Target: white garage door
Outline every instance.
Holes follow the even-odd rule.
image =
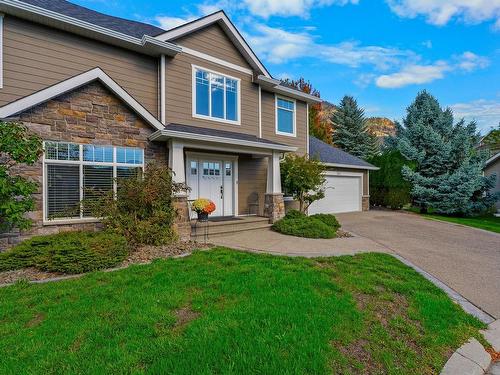
[[[325,198],[315,202],[309,207],[309,215],[320,213],[339,213],[346,212],[361,211],[361,176],[326,176],[326,183]]]

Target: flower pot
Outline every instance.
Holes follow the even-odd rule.
[[[208,213],[198,213],[198,221],[202,221],[204,222],[208,221]]]

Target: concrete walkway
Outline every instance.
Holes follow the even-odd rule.
[[[344,230],[372,240],[378,244],[389,249],[423,269],[440,280],[486,312],[496,318],[500,318],[500,234],[490,232],[445,222],[425,219],[417,215],[403,212],[383,211],[374,210],[369,212],[342,214],[336,215],[342,225]]]
[[[391,252],[390,249],[367,238],[356,236],[347,238],[325,239],[309,239],[283,235],[267,229],[263,229],[236,233],[232,235],[211,239],[210,242],[218,245],[242,250],[246,250],[269,253],[279,255],[311,257],[326,256],[352,255],[357,253],[366,252]]]

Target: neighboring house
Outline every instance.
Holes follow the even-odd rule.
[[[494,193],[500,192],[500,152],[498,152],[488,160],[487,159],[486,165],[484,169],[484,174],[487,176],[496,175],[496,184],[492,191]],[[497,201],[496,204],[497,212],[500,213],[500,201]]]
[[[181,220],[188,223],[187,200],[203,197],[212,199],[217,205],[216,216],[260,215],[275,220],[285,214],[280,179],[280,157],[285,152],[308,153],[308,105],[320,102],[318,98],[284,86],[272,77],[224,12],[220,11],[167,31],[155,26],[101,14],[63,0],[0,0],[0,116],[3,120],[19,120],[45,139],[45,155],[35,166],[21,168],[18,173],[32,177],[40,183],[35,212],[30,213],[36,225],[27,235],[53,233],[63,230],[94,228],[97,220],[78,208],[80,200],[92,198],[90,188],[116,190],[116,179],[141,173],[146,163],[152,160],[167,163],[174,172],[174,181],[187,183],[191,189],[189,196],[177,196],[176,204],[182,211]],[[349,164],[332,162],[336,174],[343,170],[344,175],[370,169],[367,165],[360,169]],[[368,174],[363,171],[362,185],[368,186]],[[12,234],[8,242],[19,241],[19,234]],[[358,193],[367,197],[369,191],[363,187]],[[349,205],[348,209],[359,210],[360,206]],[[181,222],[178,227],[188,227]]]
[[[361,211],[365,211],[369,209],[369,171],[380,169],[363,160],[326,143],[314,137],[310,137],[309,144],[309,156],[318,160],[327,166],[326,181],[325,198],[319,201],[313,202],[309,208],[309,214],[324,213],[335,213]]]

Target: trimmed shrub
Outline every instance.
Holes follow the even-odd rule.
[[[135,245],[162,245],[169,244],[177,240],[177,234],[174,229],[174,223],[177,213],[173,203],[175,193],[186,190],[184,184],[175,183],[172,179],[172,171],[164,165],[149,163],[146,168],[143,178],[136,176],[119,180],[116,197],[111,193],[105,194],[97,199],[83,203],[92,212],[94,217],[101,217],[104,226],[107,230],[125,236],[128,242]]]
[[[332,238],[336,237],[336,230],[322,221],[311,217],[301,217],[303,218],[289,219],[285,218],[273,224],[272,229],[280,233],[299,237],[314,238]]]
[[[335,228],[333,229],[338,230],[341,226],[340,224],[334,215],[330,214],[316,214],[311,216],[311,218],[316,219],[321,221],[330,227]]]
[[[292,209],[285,215],[285,219],[298,219],[306,217],[307,215],[298,210]]]
[[[52,235],[32,237],[4,253],[0,254],[0,271],[13,270],[28,267],[34,267],[44,271],[77,274],[112,267],[123,261],[128,253],[127,240],[122,236],[107,232],[69,232]]]

